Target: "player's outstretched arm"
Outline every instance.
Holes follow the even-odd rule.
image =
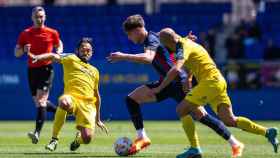
[[[103,131],[107,134],[108,134],[108,130],[106,126],[101,120],[100,110],[101,104],[101,98],[99,92],[99,91],[97,88],[94,93],[95,97],[97,98],[96,105],[96,119],[95,117],[96,121],[96,125]]]
[[[133,54],[129,54],[120,52],[116,52],[110,53],[111,54],[107,57],[106,57],[108,61],[112,63],[120,61],[127,61],[139,63],[148,64],[152,63],[152,61],[155,55],[155,52],[151,50],[147,49],[144,53]]]
[[[28,53],[28,55],[32,58],[32,62],[34,63],[40,61],[51,60],[56,62],[60,62],[61,56],[58,54],[54,53],[50,53],[39,55],[35,55],[31,53]]]
[[[184,92],[189,92],[190,91],[192,87],[192,83],[193,75],[191,72],[188,72],[188,76],[186,80],[183,84],[183,88]]]
[[[156,88],[152,89],[153,94],[157,93],[159,92],[170,84],[177,76],[183,69],[182,70],[183,66],[183,65],[185,61],[184,59],[180,59],[182,60],[177,60],[176,64],[169,70],[166,76],[160,85]]]
[[[57,54],[61,54],[63,51],[63,44],[61,40],[59,40],[59,43],[56,47],[55,45],[56,52]]]

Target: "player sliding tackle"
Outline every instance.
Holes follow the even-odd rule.
[[[227,86],[226,82],[224,78],[216,66],[214,62],[210,57],[207,52],[203,47],[196,43],[188,39],[183,38],[177,34],[171,28],[166,28],[161,30],[159,35],[160,41],[167,49],[181,55],[177,60],[176,64],[169,70],[165,78],[161,84],[157,87],[151,90],[151,94],[155,94],[159,92],[170,84],[177,76],[181,71],[181,69],[185,69],[191,71],[198,82],[198,83],[187,95],[183,100],[179,103],[177,113],[181,118],[189,114],[194,111],[198,108],[208,103],[210,104],[212,109],[216,112],[221,120],[228,126],[232,127],[236,127],[245,131],[255,134],[261,135],[267,138],[272,145],[275,152],[277,152],[279,143],[277,136],[278,132],[277,128],[267,128],[253,122],[247,118],[238,116],[238,117],[233,114],[231,102],[229,97],[227,93]],[[233,149],[233,157],[240,156],[242,155],[242,152],[236,152]],[[243,144],[238,145],[242,148]]]
[[[47,150],[54,151],[58,145],[59,133],[66,119],[67,114],[73,114],[75,117],[76,127],[79,131],[77,133],[75,140],[71,143],[70,148],[71,151],[75,151],[82,144],[89,144],[91,141],[95,127],[95,124],[107,133],[108,132],[107,128],[103,123],[100,118],[100,111],[101,99],[99,93],[98,87],[99,83],[99,71],[94,67],[87,62],[91,59],[93,53],[92,48],[91,39],[87,38],[83,38],[78,44],[77,49],[75,54],[63,54],[61,55],[52,53],[41,55],[36,55],[30,54],[30,55],[34,62],[45,60],[52,60],[61,64],[62,64],[64,72],[64,93],[59,99],[59,106],[55,114],[55,118],[53,126],[53,131],[51,140],[46,147]]]

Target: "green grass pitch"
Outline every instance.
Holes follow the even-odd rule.
[[[33,145],[27,137],[27,132],[34,128],[34,122],[28,121],[0,121],[0,158],[29,158],[42,157],[51,158],[55,157],[59,158],[68,157],[78,158],[93,157],[104,158],[117,157],[113,150],[112,144],[118,137],[125,136],[132,138],[135,136],[135,132],[131,123],[126,121],[112,121],[106,123],[110,131],[108,136],[97,129],[96,132],[95,139],[88,145],[82,145],[77,152],[70,152],[69,147],[70,142],[74,139],[76,131],[74,127],[74,123],[69,121],[66,123],[62,131],[57,150],[53,152],[46,151],[44,147],[48,142],[51,135],[52,122],[48,122],[45,124],[40,141],[37,145]],[[136,157],[173,158],[181,151],[188,146],[188,142],[184,134],[179,121],[145,121],[145,128],[152,141],[152,146],[132,157]],[[266,139],[261,136],[250,134],[243,131],[231,128],[232,133],[245,144],[244,158],[280,158],[280,153],[277,154],[273,153],[272,146],[268,143]],[[204,153],[203,158],[229,158],[231,151],[229,145],[212,131],[199,123],[196,123],[201,145]],[[275,126],[280,128],[280,122],[258,122],[261,124],[267,126]]]

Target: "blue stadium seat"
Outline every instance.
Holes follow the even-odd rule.
[[[104,59],[104,53],[99,52],[117,50],[122,49],[126,51],[133,51],[137,50],[142,51],[134,46],[127,38],[122,29],[122,23],[127,16],[138,13],[143,15],[148,30],[158,31],[164,27],[172,27],[179,33],[183,35],[187,34],[191,29],[197,36],[201,31],[205,31],[222,23],[222,14],[231,11],[231,3],[185,3],[181,4],[164,4],[160,7],[162,12],[150,15],[145,14],[145,9],[144,5],[131,5],[109,6],[58,6],[46,7],[47,15],[47,25],[56,29],[59,30],[60,34],[65,46],[65,50],[73,50],[78,39],[84,36],[89,36],[94,38],[98,53],[97,58]],[[1,18],[0,23],[1,28],[0,32],[3,37],[8,37],[0,43],[1,51],[6,50],[13,51],[14,44],[9,43],[7,40],[15,42],[20,32],[25,28],[33,24],[30,18],[32,7],[5,7],[0,9]],[[280,36],[274,32],[279,32],[280,28],[278,10],[277,6],[280,6],[280,3],[267,3],[267,12],[260,16],[258,16],[258,22],[265,33],[264,40],[272,37],[278,42]],[[10,53],[3,55],[10,59],[13,59]],[[12,16],[14,18],[8,18]]]
[[[245,55],[246,59],[263,59],[264,47],[265,46],[261,43],[257,41],[254,42],[250,44],[245,44]]]

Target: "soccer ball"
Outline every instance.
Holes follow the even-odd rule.
[[[128,156],[128,153],[129,149],[132,145],[132,141],[127,137],[121,137],[117,139],[114,144],[114,149],[117,155],[122,156]]]

